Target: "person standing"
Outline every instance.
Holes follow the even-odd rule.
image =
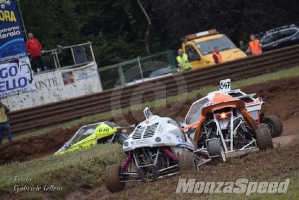
[[[42,71],[44,71],[44,65],[42,60],[41,53],[42,47],[39,41],[35,38],[34,38],[32,33],[29,33],[28,36],[28,40],[26,42],[26,49],[29,54],[30,52],[30,57],[32,60],[32,68],[35,73],[37,73],[37,68],[38,64]]]
[[[254,35],[253,34],[250,36],[250,40],[248,50],[247,48],[246,53],[250,53],[250,51],[252,55],[258,55],[262,53],[262,43],[261,45],[260,40],[256,39]]]
[[[9,119],[7,115],[8,112],[10,111],[9,108],[0,101],[0,145],[2,145],[2,139],[4,131],[6,131],[7,137],[10,143],[11,141],[12,143],[12,137],[10,128]]]
[[[178,65],[181,71],[191,70],[192,68],[191,64],[189,63],[187,54],[182,52],[184,51],[181,49],[179,49],[178,52],[179,55],[177,57],[177,59],[176,57],[178,63],[179,63]]]
[[[222,63],[222,56],[220,55],[218,47],[215,47],[214,49],[213,56],[214,62],[215,64]]]

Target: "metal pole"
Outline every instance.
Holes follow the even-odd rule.
[[[23,28],[23,31],[25,35],[27,41],[28,39],[28,38],[25,25],[23,19],[21,9],[19,3],[20,0],[16,0],[15,2],[17,2],[18,7],[19,11],[22,24]]]
[[[56,70],[57,68],[57,64],[56,59],[53,51],[51,54],[53,57],[54,63],[55,65]]]
[[[77,64],[75,58],[73,48],[71,46],[71,51],[73,59],[75,66]]]
[[[93,50],[91,43],[90,44],[90,48],[93,60],[94,62],[95,60],[95,58]]]
[[[57,51],[55,51],[55,55],[57,62],[58,68],[60,68],[60,64],[58,56]]]
[[[140,57],[138,55],[137,59],[140,71],[142,79],[143,81],[144,77],[143,79],[143,74],[140,61]]]

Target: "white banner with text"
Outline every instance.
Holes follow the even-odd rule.
[[[76,68],[64,69],[59,69],[55,71],[51,71],[38,74],[33,76],[34,81],[31,85],[35,90],[28,91],[17,94],[19,95],[5,96],[1,97],[4,104],[8,105],[11,110],[14,111],[22,109],[46,104],[60,101],[81,96],[95,93],[103,91],[98,73],[96,64],[97,63],[93,62],[89,64],[81,67]],[[25,81],[24,79],[20,79],[21,86],[23,86]],[[4,77],[6,74],[4,71]],[[10,74],[9,70],[7,73]],[[14,74],[14,71],[11,72]]]
[[[21,58],[18,60],[12,61],[8,63],[0,64],[0,98],[6,97],[8,96],[31,91],[36,89],[34,79],[33,81],[33,76],[30,65],[30,62],[27,56],[23,58]]]

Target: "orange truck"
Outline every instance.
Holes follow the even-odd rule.
[[[219,34],[215,28],[211,30],[185,36],[182,46],[183,51],[188,55],[188,59],[191,64],[193,69],[203,68],[204,67],[214,65],[214,61],[213,56],[214,47],[218,47],[220,55],[222,56],[222,61],[224,62],[238,59],[248,57],[241,49],[237,48],[233,42],[229,38],[223,34]]]

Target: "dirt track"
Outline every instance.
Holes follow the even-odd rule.
[[[263,98],[266,103],[263,107],[263,111],[267,115],[276,115],[280,117],[284,124],[284,134],[280,137],[273,140],[276,146],[280,143],[284,145],[288,144],[299,143],[299,103],[297,99],[299,84],[299,77],[295,77],[293,78],[289,78],[273,81],[266,82],[262,84],[247,86],[240,89],[247,93],[257,93],[257,95]],[[71,128],[62,130],[62,129],[52,131],[41,135],[23,139],[19,141],[15,141],[11,143],[2,145],[0,148],[0,164],[16,161],[25,161],[53,154],[56,151],[72,136],[81,125],[79,125]],[[159,107],[152,110],[154,114],[158,114],[162,116],[169,116],[177,121],[181,121],[186,114],[190,106],[195,99],[184,102],[177,102],[168,104],[164,107]],[[117,124],[123,126],[133,124],[138,124],[144,118],[141,110],[120,115],[116,115],[114,118],[106,119],[107,120],[115,121]],[[196,99],[200,98],[199,95]]]

